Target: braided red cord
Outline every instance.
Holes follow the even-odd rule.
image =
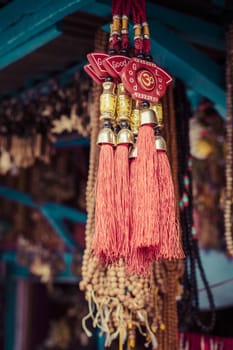
[[[109,51],[116,52],[117,52],[120,50],[121,46],[121,38],[120,25],[118,29],[117,27],[117,32],[116,30],[115,32],[113,27],[113,32],[109,42]],[[116,17],[119,16],[119,21],[122,14],[122,5],[124,1],[125,0],[112,0],[112,24],[113,26],[115,16]]]
[[[141,6],[141,2],[137,0],[135,0],[133,1],[132,12],[134,28],[134,32],[136,28],[141,26],[141,17],[142,11]],[[143,42],[142,37],[140,32],[140,35],[134,37],[134,52],[135,56],[137,56],[143,54]]]
[[[146,0],[137,0],[133,2],[136,8],[136,10],[139,14],[140,15],[141,23],[144,30],[145,23],[148,27],[147,21],[146,10]],[[142,50],[144,55],[149,55],[151,50],[151,46],[150,39],[149,35],[145,35],[145,33],[143,33],[143,50]]]
[[[129,21],[129,19],[131,4],[131,0],[125,0],[124,2],[123,0],[122,11],[122,19],[124,16],[127,17]],[[128,29],[127,27],[127,32],[122,31],[121,33],[122,41],[122,49],[129,50],[129,38]]]

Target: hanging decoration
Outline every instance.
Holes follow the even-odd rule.
[[[113,19],[111,28],[108,55],[105,51],[106,34],[99,32],[96,41],[96,52],[88,55],[89,64],[84,68],[95,82],[92,90],[94,101],[91,116],[92,131],[91,136],[90,164],[87,188],[87,208],[88,216],[86,228],[86,246],[83,259],[80,289],[84,291],[90,312],[83,318],[83,326],[87,335],[92,336],[86,321],[91,320],[94,327],[98,327],[105,336],[105,346],[110,346],[115,339],[119,337],[119,348],[123,349],[123,344],[127,343],[129,349],[135,349],[137,331],[144,336],[146,345],[152,344],[152,348],[167,350],[177,345],[177,333],[176,295],[180,298],[179,277],[177,270],[177,263],[168,260],[184,257],[180,242],[180,236],[171,171],[165,151],[165,142],[160,133],[162,126],[162,115],[158,116],[158,100],[165,92],[167,84],[171,81],[171,77],[153,62],[149,56],[149,32],[148,25],[145,21],[145,2],[113,1]],[[128,17],[132,7],[135,27],[135,54],[142,56],[134,58],[127,57],[128,39],[120,40],[121,33],[127,35]],[[163,214],[158,202],[159,197],[167,204],[174,224],[171,232],[165,220],[163,230],[159,231],[158,222]],[[135,95],[129,82],[132,77],[127,75],[131,70],[137,88],[137,74],[141,77],[145,85],[153,79],[153,89],[146,90],[141,85],[139,94]],[[146,208],[137,203],[139,216],[143,216],[150,220],[150,235],[147,235],[147,228],[143,220],[136,218],[132,196],[136,192],[138,201],[144,200]],[[164,199],[157,180],[158,163],[160,167],[160,181],[165,180],[169,188]],[[135,235],[132,227],[135,223],[134,218],[138,220],[138,229],[143,228],[143,236]],[[143,182],[142,175],[148,180],[143,183],[145,192],[140,199],[140,182],[135,186],[136,178]],[[165,266],[158,262],[153,265],[152,261],[164,259],[172,264]],[[156,205],[156,211],[149,219],[150,209]],[[169,326],[169,314],[172,318],[174,327]],[[169,282],[169,293],[165,281],[167,275]],[[140,170],[140,163],[145,168],[145,174]],[[149,134],[151,142],[147,145],[146,138]],[[116,208],[116,203],[121,204],[121,208]],[[100,150],[96,146],[96,142],[100,144]],[[158,81],[160,87],[155,89]],[[147,152],[148,160],[143,154]],[[162,240],[166,235],[166,243]],[[163,307],[163,299],[167,306]],[[152,201],[156,198],[157,204]],[[119,212],[124,217],[119,217]],[[120,46],[124,41],[124,47]],[[143,70],[145,75],[141,76]],[[92,195],[96,192],[96,197]]]
[[[166,153],[166,145],[164,139],[159,135],[162,124],[158,125],[156,110],[152,108],[164,94],[167,86],[172,80],[168,73],[151,61],[149,29],[146,19],[145,1],[125,2],[117,1],[112,3],[113,17],[109,45],[109,55],[104,53],[92,53],[88,55],[89,64],[85,68],[87,73],[98,83],[102,82],[103,90],[100,99],[100,120],[103,125],[98,137],[98,144],[101,145],[96,192],[95,225],[95,232],[92,245],[93,253],[104,263],[111,264],[123,259],[130,271],[138,274],[146,272],[150,263],[158,259],[177,259],[184,257],[180,242],[176,214],[174,188],[169,164]],[[131,58],[122,55],[128,52],[128,41],[124,41],[124,46],[121,51],[121,34],[127,35],[127,19],[129,15],[131,5],[134,25],[134,52],[137,57]],[[129,120],[138,113],[139,119],[136,123],[139,127],[135,134],[135,139]],[[129,161],[129,147],[134,144],[134,154]],[[132,99],[137,110],[132,111]],[[121,16],[124,30],[121,31]],[[132,127],[135,132],[135,121]]]
[[[37,89],[32,89],[16,98],[5,100],[0,103],[0,119],[1,123],[0,134],[0,174],[6,174],[9,172],[13,174],[17,173],[19,168],[27,168],[33,166],[38,159],[47,165],[54,152],[54,143],[59,135],[63,135],[69,133],[77,133],[84,137],[88,137],[90,132],[89,111],[91,104],[89,100],[88,93],[90,86],[90,80],[78,74],[71,85],[61,89],[55,80],[50,80],[47,84]]]
[[[233,257],[233,217],[232,213],[233,199],[233,115],[233,87],[232,83],[233,75],[233,55],[232,51],[233,47],[232,41],[233,35],[233,24],[230,25],[228,36],[227,45],[227,69],[226,73],[227,91],[227,106],[226,129],[226,183],[224,212],[225,232],[226,247],[229,255]]]
[[[180,88],[175,89],[175,105],[177,109],[176,118],[176,127],[178,158],[178,173],[180,197],[180,218],[182,233],[183,245],[186,257],[185,262],[185,271],[182,279],[183,287],[183,292],[182,297],[179,303],[180,321],[181,329],[185,329],[194,323],[204,332],[208,332],[214,328],[216,317],[215,307],[212,293],[208,283],[199,253],[198,241],[196,238],[196,227],[194,226],[193,215],[192,177],[192,159],[190,155],[189,126],[189,116],[191,115],[189,105],[187,101],[184,84],[176,79],[176,86]],[[200,312],[197,279],[197,273],[198,269],[204,285],[211,312],[211,316],[208,324],[204,324],[199,317],[199,310]]]

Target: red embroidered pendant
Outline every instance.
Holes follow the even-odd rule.
[[[143,101],[147,101],[151,103],[156,104],[161,97],[165,94],[167,86],[172,81],[172,77],[164,70],[152,62],[136,58],[132,58],[126,66],[122,69],[121,76],[122,81],[125,87],[131,94],[133,99]]]
[[[84,69],[85,71],[93,80],[94,81],[98,84],[102,84],[105,80],[105,78],[104,77],[100,77],[93,68],[91,64],[88,64],[84,66]]]
[[[95,53],[89,53],[87,56],[87,58],[89,62],[93,68],[96,72],[99,77],[104,78],[107,76],[107,73],[103,65],[103,60],[110,56],[109,55],[105,53],[99,53],[93,52]]]
[[[129,62],[130,60],[130,58],[122,55],[114,55],[108,57],[104,60],[103,61],[103,66],[109,74],[111,77],[116,78],[120,77],[122,70]]]

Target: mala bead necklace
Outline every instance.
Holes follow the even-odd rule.
[[[207,281],[200,257],[199,251],[198,242],[194,234],[196,232],[193,225],[192,188],[192,165],[190,156],[189,133],[189,120],[188,116],[191,115],[185,92],[185,88],[181,82],[176,81],[176,86],[174,91],[176,111],[176,125],[179,172],[178,172],[180,196],[181,199],[180,204],[180,217],[181,221],[183,245],[186,257],[189,257],[185,261],[185,270],[183,278],[183,293],[182,298],[179,304],[180,319],[183,327],[187,327],[190,322],[193,321],[200,327],[202,331],[209,331],[213,329],[216,318],[214,302],[211,290]],[[198,314],[199,310],[199,305],[197,279],[197,268],[199,270],[206,292],[211,311],[211,318],[208,325],[203,324],[199,318]]]
[[[97,263],[97,259],[92,256],[91,251],[91,247],[94,228],[95,198],[94,194],[95,192],[95,185],[97,169],[99,150],[96,146],[97,139],[99,130],[99,99],[101,91],[101,86],[97,84],[93,84],[92,93],[92,106],[90,110],[91,114],[91,121],[90,119],[91,127],[90,148],[89,167],[88,180],[86,190],[87,216],[87,221],[86,225],[85,238],[86,242],[82,265],[82,280],[80,283],[80,289],[85,290],[89,282],[91,281],[93,273],[96,268]],[[107,39],[107,34],[102,31],[98,31],[96,35],[95,42],[95,47],[100,51],[105,50]]]
[[[225,232],[225,236],[227,251],[230,256],[233,256],[233,242],[232,221],[233,223],[232,215],[233,193],[233,130],[233,82],[232,84],[233,76],[233,46],[232,42],[233,38],[233,24],[231,24],[229,29],[227,41],[227,68],[226,72],[227,90],[227,105],[226,128],[226,184],[225,203],[224,214]]]

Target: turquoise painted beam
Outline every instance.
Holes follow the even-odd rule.
[[[7,5],[5,11],[0,11],[0,21],[2,29],[0,33],[0,57],[5,55],[16,48],[25,43],[32,38],[37,36],[40,33],[46,30],[58,22],[66,16],[81,9],[84,5],[87,6],[92,4],[94,0],[54,0],[42,1],[42,6],[40,6],[38,1],[30,1],[28,0],[24,2],[17,0]],[[11,20],[5,18],[7,13]],[[18,14],[17,21],[15,13],[19,13]]]
[[[44,216],[52,227],[59,236],[65,243],[70,249],[74,249],[77,247],[77,243],[76,242],[72,237],[72,236],[67,228],[64,223],[60,220],[56,219],[48,213],[47,212],[46,210],[42,209],[42,212]]]
[[[23,266],[18,263],[17,253],[14,251],[3,251],[5,252],[0,252],[0,260],[5,262],[9,264],[10,268],[9,273],[9,275],[13,278],[33,279],[33,275],[27,267]],[[64,253],[62,256],[65,266],[64,271],[55,276],[55,281],[58,282],[66,281],[67,282],[72,282],[76,283],[80,280],[80,276],[74,275],[72,268],[72,267],[74,256],[72,253]]]
[[[21,192],[12,189],[4,186],[0,186],[0,196],[10,200],[15,201],[21,204],[28,206],[41,212],[62,240],[66,243],[68,247],[72,249],[79,248],[77,243],[72,237],[72,236],[62,220],[65,219],[78,223],[82,223],[85,224],[86,220],[86,214],[82,212],[72,208],[66,207],[66,206],[50,202],[47,202],[40,205],[34,202],[30,196]]]
[[[109,0],[94,0],[93,6],[88,6],[88,5],[83,7],[83,11],[100,17],[104,17],[106,18],[111,17],[112,14],[111,3]]]
[[[0,69],[6,68],[7,66],[20,59],[44,45],[61,35],[62,33],[61,29],[60,29],[56,25],[51,27],[40,33],[24,43],[16,47],[11,51],[1,56],[0,57]]]
[[[151,50],[154,61],[169,71],[173,75],[184,81],[188,87],[192,87],[192,89],[211,100],[215,103],[215,106],[224,118],[226,114],[226,98],[224,78],[224,73],[223,69],[205,55],[180,38],[175,32],[158,22],[153,22],[150,27],[151,29]]]
[[[5,186],[0,186],[0,197],[2,197],[6,199],[10,199],[11,200],[19,203],[30,207],[34,209],[40,209],[40,206],[33,201],[31,197],[27,194],[17,191]]]
[[[162,22],[164,24],[175,28],[179,32],[179,36],[193,43],[213,48],[224,51],[226,47],[225,32],[224,28],[213,23],[205,21],[199,18],[192,16],[157,5],[153,4],[148,1],[147,6],[148,22],[150,23],[156,21]],[[156,36],[161,34],[158,27],[156,30],[156,24],[155,26],[154,36],[156,40]]]
[[[90,141],[88,138],[80,137],[70,137],[68,138],[62,139],[58,139],[55,143],[55,147],[58,148],[65,148],[81,146],[87,147],[90,145]]]
[[[77,223],[81,223],[85,224],[86,222],[86,214],[73,208],[51,202],[47,202],[41,206],[42,210],[48,215],[53,217],[54,218],[59,220],[64,219],[64,218]]]
[[[16,0],[12,1],[1,9],[1,14],[0,31],[4,31],[6,30],[15,23],[19,23],[22,18],[33,13],[33,12],[38,11],[49,3],[52,0],[44,0],[38,1],[34,3],[30,0],[24,0],[22,3],[22,0]]]

